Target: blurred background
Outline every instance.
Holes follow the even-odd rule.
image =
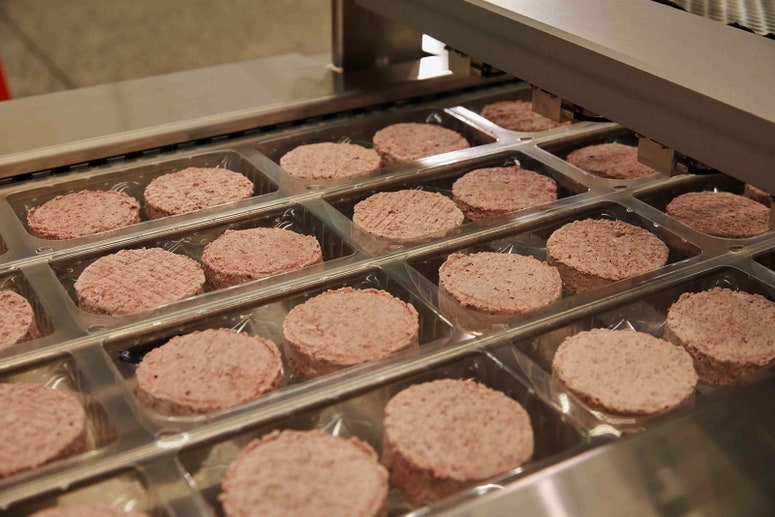
[[[113,0],[0,0],[0,56],[11,97],[17,98],[234,62],[287,53],[317,54],[331,50],[331,2],[326,0],[133,0],[128,2]]]

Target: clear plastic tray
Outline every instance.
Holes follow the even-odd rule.
[[[725,285],[775,298],[775,235],[731,241],[697,233],[664,214],[664,205],[676,194],[715,186],[737,192],[741,186],[719,176],[666,178],[660,175],[633,181],[608,180],[591,176],[563,161],[569,149],[609,139],[632,139],[632,133],[611,123],[577,123],[528,136],[500,129],[475,114],[486,102],[527,96],[525,84],[472,92],[273,128],[233,138],[183,146],[176,151],[155,150],[68,173],[0,185],[0,253],[0,287],[17,291],[32,302],[43,337],[0,351],[0,382],[25,380],[75,392],[89,413],[90,451],[0,481],[0,509],[19,516],[51,504],[99,502],[149,511],[153,515],[206,515],[222,511],[217,502],[222,476],[229,463],[250,440],[276,429],[322,429],[333,434],[360,437],[381,450],[383,408],[391,395],[413,383],[444,377],[477,380],[520,401],[530,413],[536,433],[536,454],[532,462],[421,510],[408,504],[397,490],[390,490],[389,513],[433,513],[515,482],[529,480],[531,474],[578,458],[581,453],[633,431],[645,432],[675,417],[671,414],[652,422],[626,421],[591,410],[564,391],[551,376],[551,359],[563,336],[588,328],[629,326],[659,335],[667,306],[683,291]],[[283,350],[282,321],[290,308],[323,291],[343,286],[379,287],[414,305],[420,316],[420,348],[309,380],[286,369],[281,390],[235,407],[196,417],[168,417],[145,409],[134,396],[136,365],[143,355],[175,335],[201,329],[225,327],[273,339]],[[529,255],[544,260],[546,239],[561,225],[584,218],[620,219],[655,233],[670,248],[668,263],[661,269],[581,295],[565,296],[560,302],[524,319],[492,319],[450,304],[450,298],[438,292],[438,268],[450,253],[484,251]],[[73,284],[82,270],[97,258],[124,249],[157,246],[199,260],[204,246],[231,228],[276,227],[316,236],[323,250],[324,264],[204,294],[135,315],[116,317],[88,314],[77,307]],[[257,185],[254,198],[69,241],[44,241],[31,236],[26,230],[26,210],[54,196],[88,187],[127,189],[139,197],[151,178],[190,165],[222,165],[247,174]],[[352,224],[353,205],[373,193],[418,187],[451,196],[451,184],[470,169],[516,164],[556,179],[559,189],[558,200],[482,222],[467,222],[456,232],[407,244],[373,238]],[[464,133],[473,147],[390,168],[351,181],[305,182],[290,177],[278,166],[280,156],[299,144],[346,139],[367,145],[375,131],[393,122],[436,122]],[[692,413],[690,405],[675,414]],[[698,397],[712,388],[700,386]],[[771,377],[772,368],[758,374]]]

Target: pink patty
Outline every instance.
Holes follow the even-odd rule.
[[[553,371],[567,388],[593,408],[621,415],[657,415],[671,410],[693,397],[697,379],[691,356],[681,348],[645,333],[626,330],[593,329],[565,339],[556,352],[552,366]]]
[[[81,237],[141,222],[139,213],[140,209],[139,202],[125,193],[111,190],[107,191],[96,191],[84,190],[75,193],[58,196],[38,207],[30,209],[27,216],[29,232],[33,235],[46,239],[69,239]]]
[[[481,116],[502,127],[509,130],[525,132],[535,132],[549,130],[568,123],[558,123],[533,111],[531,102],[523,101],[500,101],[484,106],[481,111]]]
[[[190,167],[183,170],[158,177],[151,181],[146,188],[144,193],[146,213],[149,219],[157,219],[163,217],[185,213],[248,198],[253,195],[254,187],[253,183],[242,174],[221,168],[208,168]]]
[[[557,196],[557,184],[552,178],[515,166],[477,169],[469,172],[454,182],[452,187],[453,199],[469,220],[481,220],[529,207],[556,200]]]
[[[637,147],[616,143],[607,143],[584,147],[570,152],[567,157],[568,162],[593,175],[613,179],[633,179],[652,175],[658,172],[641,163],[637,159]]]
[[[240,333],[231,329],[210,329],[175,337],[146,355],[136,371],[138,397],[143,404],[160,413],[171,415],[185,415],[206,413],[233,406],[254,399],[279,387],[282,374],[282,364],[279,351],[274,343],[268,340]]]
[[[318,143],[298,146],[280,158],[280,166],[293,176],[305,179],[341,179],[361,176],[379,168],[381,161],[379,154],[374,150],[353,144],[343,143]]]
[[[562,293],[562,283],[558,270],[532,257],[514,254],[484,252],[467,255],[452,253],[439,269],[439,285],[462,305],[480,311],[491,314],[524,314],[546,306],[559,300]]]
[[[326,291],[293,308],[287,315],[283,323],[283,329],[286,340],[286,352],[291,366],[298,372],[308,377],[313,377],[386,356],[405,349],[418,346],[419,316],[413,306],[394,297],[385,291],[374,289],[355,289],[346,287],[336,290]]]
[[[407,162],[426,157],[469,147],[468,141],[461,135],[454,131],[435,124],[415,123],[400,123],[388,126],[376,132],[373,138],[374,149],[380,154],[384,165],[390,165]]]
[[[734,238],[742,238],[758,235],[769,230],[770,209],[755,201],[745,197],[726,192],[718,192],[704,191],[702,192],[691,192],[677,196],[666,207],[667,214],[675,218],[701,232],[721,237]]]
[[[763,190],[750,184],[746,184],[744,187],[743,196],[753,200],[769,208],[771,207],[772,202],[772,198],[770,194]]]
[[[3,410],[0,414],[0,478],[39,467],[44,464],[85,451],[86,446],[86,413],[78,399],[71,393],[61,390],[50,389],[42,385],[23,383],[0,383],[0,406]]]
[[[685,347],[693,357],[702,381],[711,384],[732,384],[744,374],[771,365],[775,362],[775,303],[759,295],[718,287],[706,291],[682,294],[668,311],[665,329],[665,337],[675,344]]]
[[[331,516],[374,517],[383,513],[388,490],[388,474],[378,462],[376,452],[366,443],[356,438],[344,439],[319,431],[284,431],[272,433],[248,444],[229,468],[222,483],[222,492],[219,497],[227,517],[255,516],[308,516],[312,515]]]
[[[222,236],[208,244],[203,251],[202,260],[208,284],[214,289],[229,287],[306,267],[323,261],[320,244],[314,236],[309,236],[283,229],[262,227],[242,230],[227,230]]]
[[[0,350],[7,348],[17,343],[38,337],[38,330],[33,309],[29,303],[25,298],[14,292],[5,290],[7,291],[0,291]]]
[[[393,397],[385,408],[383,448],[383,462],[391,472],[391,481],[402,490],[407,498],[414,504],[447,496],[469,485],[515,468],[527,462],[533,454],[534,438],[529,415],[519,403],[504,394],[472,381],[445,379],[410,386]]]
[[[465,217],[452,200],[438,193],[418,190],[402,190],[393,192],[379,192],[357,203],[354,208],[353,222],[364,230],[379,237],[402,241],[410,241],[432,234],[452,230],[462,225]]]
[[[199,294],[203,292],[205,277],[200,265],[193,259],[158,248],[124,250],[100,258],[85,268],[75,283],[79,306],[82,310],[98,314],[117,315],[136,313]]]
[[[604,286],[612,282],[640,275],[666,265],[669,253],[668,247],[657,237],[649,231],[622,221],[586,219],[573,222],[565,225],[554,232],[547,241],[547,262],[557,267],[563,280],[563,288],[572,293],[580,293]]]

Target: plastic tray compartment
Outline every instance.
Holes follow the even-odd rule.
[[[717,174],[688,176],[675,183],[643,189],[635,193],[635,197],[666,213],[666,207],[672,200],[680,195],[692,192],[710,191],[715,192],[726,192],[742,196],[745,183],[721,173]],[[772,235],[771,231],[749,238],[759,238],[764,235]]]
[[[572,151],[585,147],[595,145],[613,143],[617,143],[633,147],[638,147],[638,139],[635,133],[623,128],[618,128],[609,131],[583,135],[569,135],[543,143],[537,144],[540,148],[566,161],[568,156]],[[600,176],[594,175],[582,170],[585,175],[609,181],[635,181],[633,180],[605,178]],[[646,178],[655,179],[661,179],[665,177],[656,172],[653,175],[636,179],[641,180]]]
[[[700,292],[716,287],[722,287],[761,295],[775,301],[775,286],[768,285],[738,268],[719,267],[667,286],[651,289],[640,295],[634,294],[629,301],[617,301],[614,307],[606,306],[570,322],[551,326],[547,331],[535,337],[515,342],[512,350],[519,349],[549,374],[552,370],[551,365],[557,349],[563,340],[580,332],[596,328],[607,328],[617,330],[629,329],[647,333],[662,338],[668,309],[684,292]],[[648,419],[617,416],[590,409],[576,397],[565,391],[553,376],[551,383],[555,404],[560,407],[564,405],[563,398],[570,398],[576,404],[586,408],[604,421],[628,431],[639,430],[662,418]],[[748,383],[774,374],[775,366],[752,374],[742,382]],[[697,390],[699,396],[717,388],[700,383]],[[664,419],[680,412],[680,410],[666,414]],[[511,362],[503,357],[504,362]]]
[[[34,320],[38,330],[38,335],[32,339],[42,338],[50,334],[54,331],[53,324],[46,310],[27,280],[21,272],[16,272],[0,275],[0,291],[11,291],[22,296],[28,301],[34,312]],[[29,340],[24,342],[33,341]]]
[[[700,249],[661,227],[657,226],[638,214],[617,204],[607,203],[584,208],[560,219],[551,222],[534,224],[528,229],[507,230],[494,237],[463,245],[453,249],[447,248],[408,258],[407,263],[414,272],[415,284],[418,288],[427,291],[427,287],[422,287],[426,282],[431,283],[433,291],[438,291],[439,279],[438,270],[451,253],[469,253],[484,252],[513,253],[534,257],[542,261],[546,261],[546,242],[553,232],[571,221],[590,218],[601,219],[620,220],[649,230],[662,240],[669,248],[668,264],[675,263],[697,255]],[[441,311],[455,323],[468,330],[479,332],[485,332],[519,322],[521,318],[513,316],[490,316],[462,307],[446,294],[438,294]],[[636,282],[638,277],[623,282]],[[548,306],[546,310],[553,310],[557,306]]]
[[[176,336],[204,329],[227,328],[272,340],[279,348],[283,357],[283,372],[282,387],[302,383],[306,379],[291,369],[285,356],[285,343],[282,326],[285,317],[290,309],[327,290],[348,286],[358,289],[374,288],[386,291],[405,302],[412,304],[419,314],[419,346],[449,338],[453,328],[425,303],[382,270],[372,269],[295,293],[286,293],[279,297],[243,306],[238,309],[205,315],[197,314],[192,320],[164,329],[155,328],[153,332],[146,333],[129,339],[105,342],[104,346],[133,393],[136,388],[135,371],[145,354]],[[164,420],[179,422],[196,422],[231,411],[226,409],[207,415],[187,417],[165,417],[148,409],[147,413],[154,419],[163,424]]]
[[[498,102],[507,101],[521,101],[532,102],[532,89],[526,84],[521,88],[515,88],[509,91],[490,95],[481,95],[468,98],[459,104],[460,106],[481,116],[481,113],[485,106]],[[559,129],[559,127],[568,128],[568,124],[541,131],[515,131],[502,128],[493,122],[488,121],[503,131],[509,131],[518,136],[528,138],[542,136],[549,131]],[[578,121],[571,120],[570,125],[574,124]],[[547,118],[546,121],[552,121]]]
[[[517,165],[552,178],[557,182],[559,199],[587,192],[587,188],[532,157],[518,151],[506,151],[493,155],[442,166],[433,169],[421,178],[415,178],[394,182],[388,186],[333,194],[323,198],[329,205],[352,221],[355,205],[374,194],[408,189],[423,190],[442,194],[452,199],[452,184],[465,174],[476,169],[488,167],[504,167]],[[407,241],[399,241],[372,235],[353,224],[351,235],[368,254],[377,255],[394,250],[410,247],[416,244],[455,233],[459,230],[453,230],[442,235],[434,234]],[[511,213],[508,217],[517,217],[520,212],[534,212],[537,208],[532,207]],[[476,224],[488,224],[483,221]]]
[[[332,402],[326,402],[289,417],[235,434],[220,437],[215,440],[183,450],[179,455],[180,461],[195,485],[219,515],[223,514],[218,498],[221,482],[230,464],[249,442],[273,430],[291,429],[302,430],[319,429],[344,438],[354,436],[371,444],[379,454],[381,450],[384,408],[391,397],[410,385],[444,378],[471,379],[505,393],[519,402],[529,413],[535,436],[535,452],[530,462],[498,477],[501,482],[510,481],[536,471],[590,446],[590,440],[584,429],[575,426],[544,402],[499,362],[487,354],[476,353],[409,377],[374,388],[354,397]],[[391,487],[387,505],[388,515],[400,515],[413,509],[397,489]],[[475,494],[475,488],[469,492]]]
[[[25,479],[34,476],[37,472],[64,464],[77,464],[85,462],[116,441],[118,436],[116,429],[98,399],[96,394],[72,357],[65,355],[3,373],[0,377],[0,382],[7,383],[22,382],[43,385],[49,388],[67,391],[75,395],[81,401],[86,413],[86,433],[87,451],[74,456],[49,463],[30,471],[23,472],[0,481],[0,493],[5,483],[12,483],[19,478]]]
[[[222,235],[227,230],[232,229],[236,230],[260,227],[269,227],[286,229],[302,234],[315,236],[320,244],[324,262],[334,260],[354,254],[354,250],[331,228],[301,205],[291,205],[262,214],[243,218],[232,222],[207,227],[191,232],[168,235],[159,239],[142,241],[128,249],[159,247],[169,251],[187,256],[199,262],[205,246]],[[74,285],[82,271],[100,257],[119,251],[118,248],[73,259],[67,259],[51,263],[52,268],[72,300],[77,304],[77,296]],[[276,275],[256,282],[280,278],[284,275]],[[120,317],[107,317],[115,319]]]
[[[2,513],[11,517],[17,517],[27,516],[37,511],[53,507],[66,507],[76,505],[92,505],[97,504],[110,507],[122,511],[142,511],[154,517],[160,517],[167,515],[158,502],[153,491],[139,472],[133,469],[115,472],[98,478],[76,483],[65,491],[41,494],[33,500],[13,505]]]
[[[162,160],[154,159],[147,164],[129,167],[111,172],[80,177],[84,172],[71,174],[71,180],[18,192],[7,196],[6,200],[27,229],[27,213],[29,209],[41,205],[59,195],[64,195],[84,190],[115,190],[124,192],[138,200],[141,205],[141,220],[147,220],[144,208],[144,191],[148,184],[154,179],[166,174],[179,171],[189,167],[212,168],[222,168],[241,173],[250,179],[254,185],[254,197],[277,191],[277,185],[273,182],[239,152],[232,150],[224,150],[201,153],[179,158]]]
[[[353,143],[369,148],[373,147],[372,139],[376,132],[390,125],[401,123],[423,123],[436,124],[459,133],[467,139],[471,147],[483,145],[495,142],[495,138],[463,120],[447,112],[442,108],[416,108],[414,109],[398,109],[355,117],[338,122],[329,123],[309,130],[305,130],[258,143],[256,149],[278,164],[283,155],[301,145],[325,142]]]

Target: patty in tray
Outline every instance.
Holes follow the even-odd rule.
[[[529,207],[557,200],[557,184],[552,178],[516,166],[511,167],[495,167],[472,170],[455,181],[452,187],[453,199],[469,220],[479,221]]]
[[[74,193],[58,196],[43,204],[28,211],[27,218],[29,232],[33,235],[44,239],[59,240],[78,238],[142,222],[140,216],[140,203],[126,193],[112,190],[103,191],[83,190]]]
[[[314,237],[283,229],[259,227],[241,230],[228,230],[221,236],[205,246],[202,256],[202,262],[209,286],[213,289],[220,289],[280,274],[323,262],[322,251],[318,240]]]
[[[701,382],[717,385],[734,384],[747,374],[769,366],[775,363],[775,303],[760,295],[716,287],[705,291],[682,294],[668,310],[665,328],[665,338],[683,347],[693,356]]]
[[[637,147],[616,143],[605,143],[578,148],[568,154],[566,160],[570,163],[590,174],[604,178],[629,180],[654,175],[657,171],[639,162],[637,158]]]
[[[374,148],[381,156],[383,165],[387,166],[409,162],[422,158],[453,151],[467,148],[471,145],[463,136],[455,131],[436,124],[420,123],[398,123],[384,128],[376,132],[373,137]]]
[[[529,415],[520,404],[503,393],[472,381],[444,379],[410,386],[391,398],[385,409],[382,462],[389,468],[391,482],[402,491],[408,500],[414,504],[440,499],[487,479],[525,464],[532,458],[534,447],[534,436]]]
[[[698,231],[714,236],[730,238],[742,238],[756,236],[769,230],[770,209],[760,203],[746,197],[727,192],[702,191],[685,193],[674,198],[666,205],[666,213]]]
[[[387,356],[419,345],[419,316],[414,307],[385,291],[371,288],[365,289],[344,288],[326,291],[291,309],[282,324],[286,342],[286,354],[291,367],[298,373],[310,378]]]
[[[324,180],[354,178],[367,174],[378,169],[381,164],[381,159],[377,151],[355,144],[325,142],[298,146],[281,157],[280,166],[291,175],[299,178],[311,180]]]
[[[759,203],[763,205],[768,208],[771,208],[772,198],[770,194],[763,190],[750,184],[745,184],[744,189],[742,195]]]
[[[227,517],[236,517],[257,515],[278,516],[308,516],[312,515],[366,517],[374,517],[385,514],[385,502],[388,491],[388,475],[371,446],[356,438],[345,439],[319,431],[288,431],[270,433],[248,444],[230,466],[222,483],[222,492],[219,497]]]
[[[354,207],[353,222],[368,233],[383,238],[399,241],[414,241],[430,235],[451,231],[463,225],[464,215],[451,199],[439,193],[410,189],[391,192],[383,192],[377,193],[357,203]]]
[[[204,288],[205,276],[201,266],[194,259],[159,248],[144,248],[132,250],[124,250],[99,258],[84,269],[74,285],[77,294],[79,307],[86,312],[109,315],[120,315],[136,313],[155,308],[168,303],[184,299],[202,293]]]
[[[640,416],[654,416],[668,412],[693,399],[698,378],[690,355],[680,347],[646,333],[629,330],[614,330],[598,328],[576,334],[565,339],[559,347],[552,362],[552,371],[567,389],[592,408],[617,415]]]
[[[575,294],[581,293],[604,286],[616,281],[637,276],[664,266],[668,260],[669,249],[658,237],[647,230],[625,222],[602,219],[587,219],[571,222],[554,231],[547,241],[546,248],[548,263],[558,268],[563,282],[564,289]]]
[[[26,341],[37,338],[40,334],[37,325],[34,312],[32,307],[26,298],[10,290],[0,291],[0,350],[14,345],[20,342]]]
[[[51,389],[40,384],[21,383],[0,383],[0,406],[2,413],[0,425],[0,479],[22,472],[37,468],[45,464],[84,452],[87,448],[86,413],[81,403],[75,395],[66,391]]]
[[[232,329],[221,328],[194,332],[173,338],[163,345],[146,354],[136,370],[137,396],[143,405],[161,414],[174,416],[203,414],[237,405],[257,398],[279,387],[282,379],[282,363],[280,353],[275,344],[269,340],[240,333]]]
[[[169,173],[154,179],[147,186],[144,193],[146,215],[150,219],[154,219],[181,214],[240,200],[249,198],[253,196],[254,188],[252,181],[242,174],[222,168],[210,168],[190,167],[180,171]]]
[[[439,269],[439,287],[449,294],[462,306],[488,314],[511,314],[522,315],[535,311],[560,300],[562,293],[562,281],[556,268],[529,256],[491,252],[482,252],[469,254],[452,253]]]
[[[528,132],[537,132],[544,131],[569,124],[569,122],[558,123],[533,111],[532,102],[516,100],[512,101],[507,100],[492,103],[485,105],[480,112],[481,116],[499,126],[513,131]]]

